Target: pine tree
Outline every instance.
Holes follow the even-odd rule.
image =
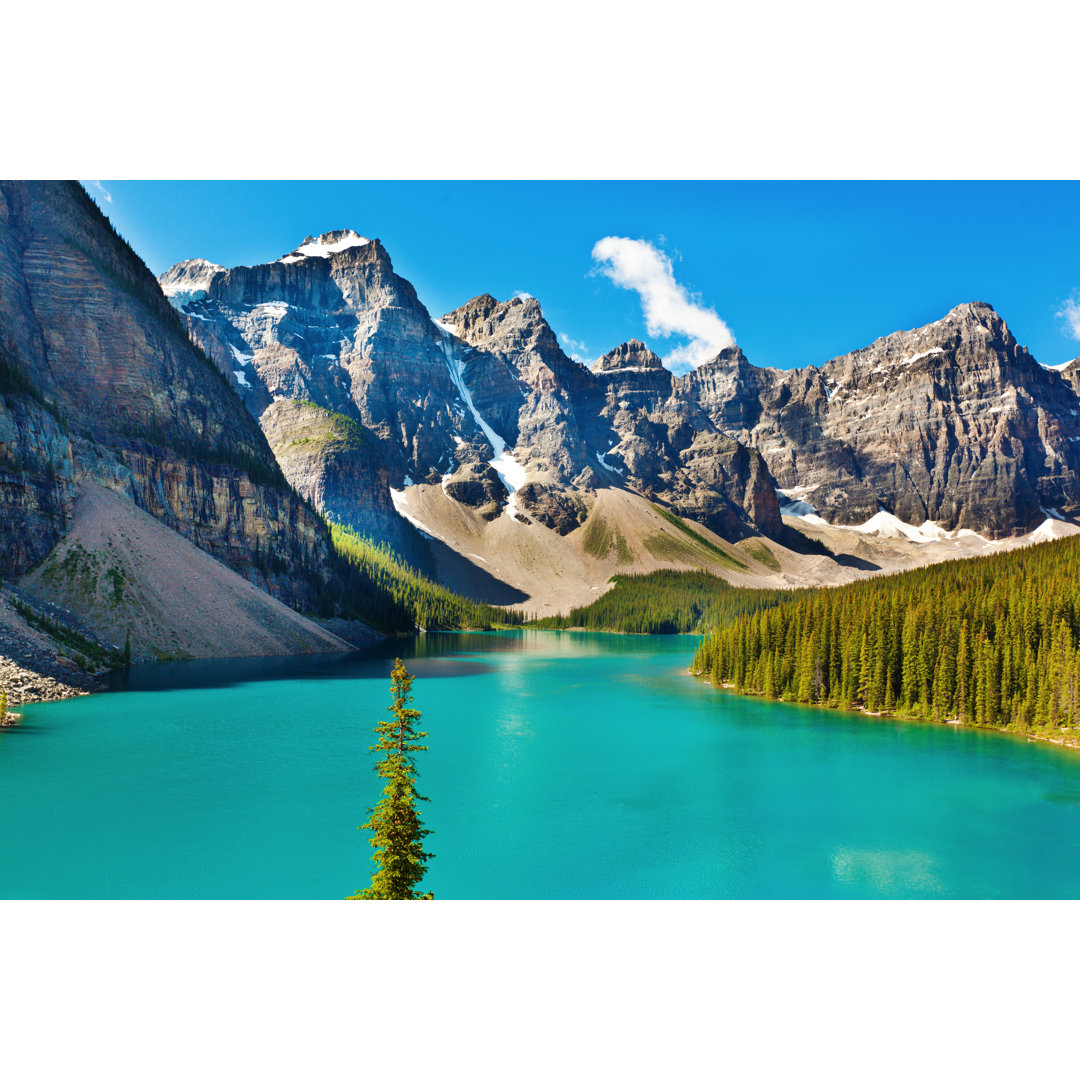
[[[374,728],[380,742],[369,749],[381,751],[383,757],[375,767],[376,773],[386,781],[382,799],[371,811],[371,818],[361,827],[374,833],[369,842],[377,850],[372,859],[379,869],[373,874],[370,887],[357,892],[349,899],[433,899],[433,893],[421,894],[415,890],[426,870],[425,863],[433,856],[422,849],[422,841],[431,831],[424,828],[415,804],[416,800],[428,801],[415,790],[416,769],[413,754],[428,748],[419,741],[427,737],[427,732],[415,730],[421,712],[408,706],[412,699],[410,692],[413,680],[401,660],[397,659],[391,675],[392,719],[382,721]]]

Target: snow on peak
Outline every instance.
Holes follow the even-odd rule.
[[[333,254],[355,247],[359,247],[369,244],[369,239],[361,236],[351,229],[343,229],[325,233],[316,238],[308,236],[298,248],[277,261],[287,264],[294,263],[311,257],[328,258]]]
[[[205,293],[211,278],[217,273],[224,271],[224,267],[200,258],[180,261],[159,276],[158,280],[163,292],[170,298],[182,293],[188,298],[201,298]]]

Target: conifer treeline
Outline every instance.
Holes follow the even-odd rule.
[[[743,618],[709,636],[698,649],[691,670],[738,689],[787,700],[941,720],[952,719],[983,724],[1074,725],[1080,718],[1080,539],[1061,539],[1010,553],[940,564],[894,576],[821,591]]]
[[[341,604],[353,614],[379,629],[392,632],[408,632],[418,628],[426,630],[490,629],[502,625],[519,625],[524,621],[522,614],[474,601],[458,595],[426,578],[403,561],[386,544],[376,544],[349,528],[331,524],[330,529],[338,566],[339,595],[335,594],[330,600]]]
[[[589,605],[572,609],[569,614],[544,618],[529,624],[539,629],[583,628],[590,630],[609,630],[630,633],[663,634],[701,632],[730,622],[742,615],[774,605],[806,591],[793,593],[789,590],[757,590],[734,587],[715,575],[702,571],[659,570],[648,574],[614,576],[614,587]]]

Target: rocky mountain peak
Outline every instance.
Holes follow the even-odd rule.
[[[444,325],[456,328],[456,335],[467,341],[474,329],[488,320],[496,309],[501,305],[491,294],[485,293],[470,300],[465,304],[451,312],[443,315],[441,321]]]
[[[471,345],[480,345],[508,335],[523,342],[528,337],[532,346],[560,352],[554,333],[542,313],[539,302],[534,297],[515,297],[508,301],[499,302],[488,293],[474,298],[460,308],[443,316],[441,321],[444,325],[455,328],[456,335]]]
[[[333,255],[353,248],[364,247],[371,243],[369,239],[360,235],[351,229],[340,229],[324,233],[317,237],[307,236],[299,246],[278,261],[288,264],[311,258],[329,259]]]
[[[971,301],[957,305],[949,311],[942,321],[950,320],[975,322],[988,327],[1004,326],[1004,321],[991,304],[983,301]]]
[[[1001,346],[1010,351],[1014,351],[1017,344],[1003,319],[989,303],[974,301],[955,306],[942,319],[911,332],[927,337],[957,338],[977,341],[981,347],[991,344]]]
[[[592,370],[597,373],[621,370],[658,370],[663,369],[662,359],[638,339],[630,339],[598,359],[594,364]]]
[[[179,261],[158,277],[158,281],[165,295],[171,298],[179,294],[185,294],[189,299],[196,293],[204,294],[213,276],[225,270],[222,266],[200,258]]]
[[[720,351],[714,359],[708,363],[715,363],[721,366],[725,366],[739,368],[751,365],[741,348],[737,346],[730,346]]]
[[[731,346],[720,351],[717,355],[681,377],[684,380],[696,375],[707,378],[721,374],[752,367],[741,348],[737,346]]]
[[[862,378],[877,375],[899,378],[906,372],[928,368],[984,366],[996,357],[995,363],[1009,365],[1018,360],[1025,369],[1035,365],[1027,350],[1018,344],[1004,321],[990,304],[976,301],[959,304],[937,321],[910,330],[898,331],[877,339],[868,346],[832,360],[820,369],[823,374],[841,383],[851,376]]]

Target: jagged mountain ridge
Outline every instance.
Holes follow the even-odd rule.
[[[562,538],[576,536],[603,489],[625,490],[706,527],[712,535],[737,543],[755,537],[792,542],[781,511],[814,511],[832,525],[859,525],[883,510],[914,526],[936,521],[944,530],[970,529],[990,538],[1026,535],[1050,515],[1072,515],[1080,508],[1077,410],[1080,361],[1061,373],[1039,367],[988,304],[964,303],[930,326],[888,335],[865,348],[814,367],[788,371],[757,367],[736,347],[678,378],[639,340],[621,344],[588,368],[566,356],[533,297],[500,302],[485,293],[434,321],[409,283],[396,274],[382,242],[341,230],[305,242],[275,263],[221,270],[202,260],[179,264],[161,276],[194,337],[232,377],[272,443],[288,479],[329,516],[396,543],[403,537],[402,517],[473,558],[467,540],[496,527],[513,547],[507,524],[540,526]],[[315,407],[331,411],[331,425],[356,425],[349,453],[309,434]],[[447,518],[438,497],[459,508]]]
[[[993,307],[979,302],[959,305],[934,324],[885,336],[865,348],[814,367],[788,371],[752,367],[738,349],[729,349],[690,374],[694,396],[725,432],[762,452],[779,487],[834,524],[861,524],[882,508],[910,525],[935,522],[948,531],[966,527],[994,539],[1034,530],[1050,514],[1074,515],[1080,508],[1080,406],[1076,384],[1066,373],[1043,368],[1013,336]]]
[[[619,440],[600,379],[564,353],[535,300],[516,298],[503,304],[486,294],[434,321],[408,282],[396,275],[382,243],[342,230],[306,242],[274,263],[210,272],[202,259],[175,265],[160,278],[187,320],[192,337],[231,373],[246,402],[278,448],[290,442],[279,426],[280,401],[309,402],[357,423],[378,450],[384,475],[365,489],[353,483],[353,500],[327,496],[349,487],[333,478],[339,466],[328,458],[320,471],[317,452],[302,468],[278,453],[289,480],[331,517],[377,535],[400,536],[400,519],[392,512],[387,493],[415,484],[439,484],[449,496],[491,517],[498,512],[566,534],[579,525],[597,488],[639,484],[603,456]],[[690,431],[686,417],[670,418],[680,432],[669,452],[670,472],[679,482],[653,484],[646,493],[734,539],[780,528],[778,505],[760,455],[719,433],[706,415],[697,409]],[[708,464],[687,472],[677,457],[702,432],[709,437],[689,455]],[[191,283],[206,285],[202,296],[192,296]]]

